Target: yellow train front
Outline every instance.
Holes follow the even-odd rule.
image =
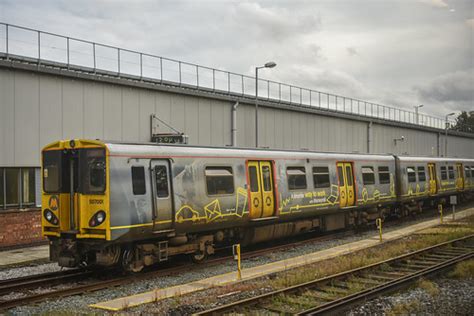
[[[42,153],[42,185],[43,189],[42,204],[42,219],[43,235],[50,239],[50,260],[58,262],[61,266],[74,267],[89,259],[85,254],[95,255],[95,248],[100,249],[106,240],[110,240],[109,219],[109,194],[106,147],[102,143],[91,141],[68,140],[55,142],[45,147]],[[87,240],[87,243],[77,243],[76,240]]]

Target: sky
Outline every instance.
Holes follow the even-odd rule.
[[[474,0],[324,0],[306,1],[302,0],[272,1],[162,1],[140,0],[131,1],[111,0],[84,1],[20,0],[0,0],[0,21],[148,53],[253,76],[255,67],[270,61],[277,62],[277,68],[260,70],[260,77],[303,87],[411,110],[417,105],[424,104],[419,113],[441,116],[454,111],[474,111]]]

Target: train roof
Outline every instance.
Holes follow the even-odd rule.
[[[400,156],[392,154],[347,153],[339,152],[330,152],[303,150],[256,148],[228,147],[204,146],[176,144],[160,144],[149,142],[127,142],[121,141],[99,140],[75,139],[76,143],[100,146],[105,146],[108,150],[110,155],[115,156],[139,157],[148,158],[172,156],[187,157],[217,157],[240,158],[247,158],[252,157],[261,159],[266,158],[309,159],[363,160],[386,161],[394,161],[396,156],[403,162],[419,162],[423,161],[440,162],[456,161],[463,162],[474,162],[474,159],[468,158],[461,158],[418,156]],[[71,140],[62,140],[47,145],[43,150],[68,147]]]
[[[199,156],[210,157],[217,156],[221,157],[238,158],[252,157],[259,158],[280,158],[303,159],[311,158],[316,159],[325,159],[358,160],[362,159],[369,160],[382,160],[387,161],[394,160],[394,156],[389,154],[374,154],[352,153],[320,152],[305,150],[272,149],[262,148],[217,147],[209,146],[200,146],[176,144],[137,143],[120,142],[109,141],[103,141],[111,155],[123,154],[140,155],[164,155],[181,156],[184,154],[188,156]]]

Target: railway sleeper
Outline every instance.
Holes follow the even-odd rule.
[[[318,290],[328,293],[333,294],[340,296],[339,294],[346,295],[349,293],[349,289],[347,287],[345,288],[338,287],[334,285],[329,285],[327,286],[323,286],[318,288]]]
[[[302,294],[305,296],[313,298],[321,301],[321,304],[331,301],[334,299],[333,296],[327,295],[327,293],[314,290],[310,290],[308,289]]]
[[[382,284],[386,282],[378,280],[380,281],[378,281],[373,279],[362,277],[364,276],[358,276],[360,277],[356,277],[352,279],[351,278],[351,282],[364,284],[377,286]]]
[[[364,275],[364,277],[372,279],[380,279],[382,281],[390,281],[396,279],[397,277],[392,276],[388,276],[384,274],[368,274]]]

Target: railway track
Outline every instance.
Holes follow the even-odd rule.
[[[40,302],[48,299],[52,299],[64,297],[102,290],[112,287],[120,286],[147,279],[171,275],[182,272],[183,268],[190,269],[198,269],[200,264],[187,264],[174,264],[174,267],[162,267],[158,270],[149,271],[131,275],[125,275],[117,270],[109,269],[104,269],[99,271],[75,269],[64,271],[54,272],[4,280],[0,280],[0,310],[4,310],[23,305]],[[257,249],[252,248],[242,254],[242,259],[248,259],[279,251],[296,247],[303,244],[307,244],[317,242],[321,242],[354,235],[355,231],[350,230],[321,236],[312,237],[294,238],[297,240],[290,243],[278,243],[274,246],[262,248],[259,244]],[[221,264],[233,260],[233,255],[224,255],[224,256],[205,261],[206,267]],[[388,222],[387,226],[395,226],[406,221],[402,219]],[[58,289],[53,288],[56,284],[63,286]],[[9,294],[21,293],[21,295],[9,296]],[[73,286],[64,288],[69,283]],[[40,292],[35,290],[40,288]]]
[[[186,263],[151,271],[135,274],[127,275],[112,269],[105,269],[97,271],[93,270],[84,270],[78,269],[47,273],[5,280],[0,281],[0,310],[4,310],[23,305],[40,302],[49,299],[53,299],[86,293],[128,284],[142,280],[181,273],[183,268],[190,269],[199,269],[199,264]],[[354,232],[347,231],[338,233],[306,239],[284,244],[279,244],[274,246],[250,251],[243,254],[241,259],[247,259],[259,256],[279,250],[296,247],[301,244],[315,242],[319,242],[352,235]],[[205,261],[206,267],[216,265],[233,260],[232,254]],[[74,283],[71,287],[55,289],[51,286],[58,285],[63,285],[69,283]],[[17,296],[9,297],[13,293],[23,293]],[[44,288],[40,292],[30,289],[37,289]],[[120,274],[114,278],[113,274]],[[7,299],[2,299],[2,296],[7,297]],[[45,289],[49,286],[50,290]]]
[[[474,257],[474,234],[466,237],[432,246],[412,253],[360,268],[304,283],[236,302],[198,313],[195,315],[248,314],[269,315],[292,314],[301,315],[334,314],[371,298],[400,289],[416,281],[421,277],[437,273],[452,266],[457,263]]]

